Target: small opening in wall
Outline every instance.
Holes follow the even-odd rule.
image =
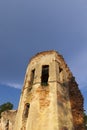
[[[26,103],[24,109],[24,117],[27,118],[28,116],[30,105],[29,103]]]
[[[42,68],[42,72],[41,81],[41,85],[46,86],[48,85],[49,72],[49,65],[43,65]]]
[[[59,73],[61,73],[63,69],[60,67],[59,68]]]
[[[31,82],[30,80],[31,86],[33,84],[34,80],[35,73],[35,69],[34,68],[31,72]]]

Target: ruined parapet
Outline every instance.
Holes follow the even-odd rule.
[[[63,130],[84,130],[83,115],[83,98],[77,84],[75,80],[73,82],[73,76],[63,58],[60,54],[55,51],[46,51],[44,52],[38,53],[38,54],[31,58],[27,68],[23,87],[20,100],[17,114],[14,129],[15,130]],[[79,98],[81,99],[79,102]]]
[[[2,111],[1,116],[0,129],[1,130],[13,130],[14,125],[15,121],[15,117],[16,117],[17,110],[8,110],[3,112]]]

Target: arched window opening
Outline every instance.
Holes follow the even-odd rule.
[[[41,85],[46,86],[48,85],[49,72],[49,65],[43,65],[42,68],[42,72],[41,81]]]
[[[26,119],[28,116],[30,105],[29,103],[26,103],[24,109],[24,114],[23,114]]]

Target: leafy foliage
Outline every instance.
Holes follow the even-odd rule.
[[[1,117],[1,113],[7,110],[9,110],[13,109],[13,104],[9,102],[5,103],[1,105],[0,106],[0,119]]]

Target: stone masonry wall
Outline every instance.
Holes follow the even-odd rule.
[[[2,112],[1,116],[0,125],[0,130],[13,130],[14,125],[15,121],[15,119],[17,111],[15,110],[8,110],[3,112]]]
[[[83,106],[83,98],[76,82],[69,68],[61,55],[55,51],[45,51],[47,52],[43,52],[39,53],[32,58],[31,59],[28,66],[24,82],[24,87],[23,87],[21,96],[15,125],[14,130],[62,130],[85,130],[84,128],[83,111],[84,113]],[[49,75],[48,86],[41,86],[41,70],[43,65],[49,65]],[[31,87],[31,74],[32,70],[36,70],[35,71],[34,79],[32,85]],[[28,108],[27,118],[26,118],[24,113],[25,113],[26,104],[28,104]]]
[[[72,77],[69,82],[69,95],[71,104],[71,108],[73,117],[74,129],[77,130],[84,130],[85,129],[84,126],[84,119],[83,115],[84,111],[83,106],[83,98],[80,91],[78,87],[78,85],[75,81],[75,79],[76,78]]]

